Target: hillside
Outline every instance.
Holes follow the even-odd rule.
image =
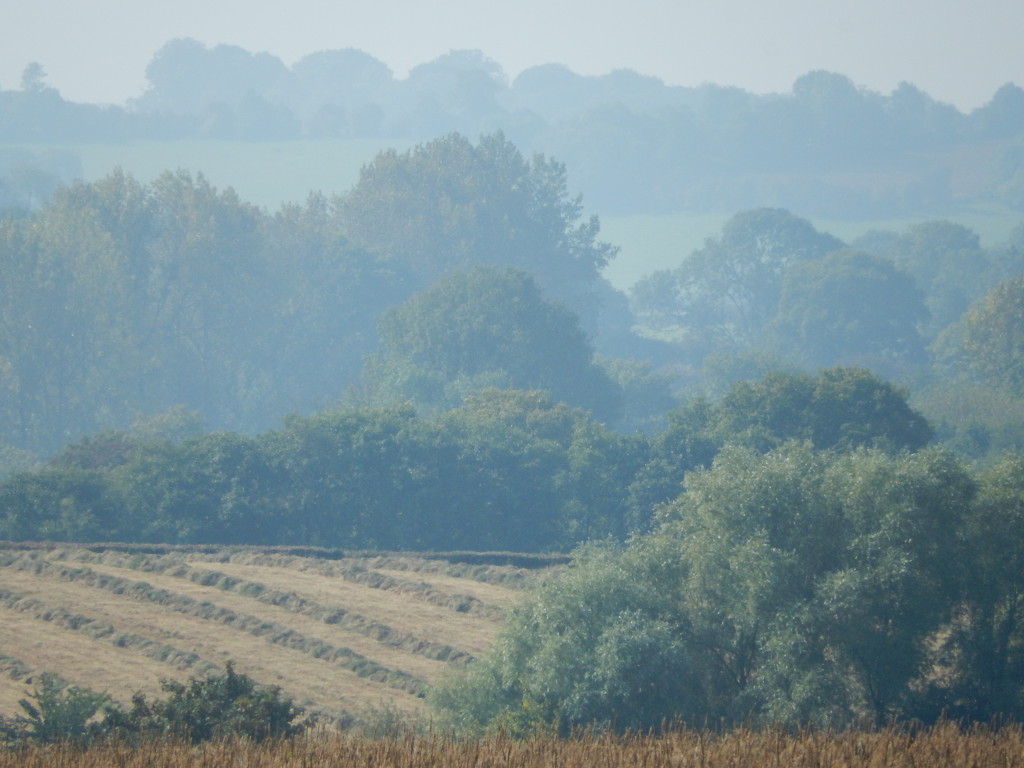
[[[14,714],[37,673],[51,671],[73,684],[107,692],[124,703],[137,691],[158,696],[160,679],[184,680],[220,671],[228,660],[260,683],[277,685],[300,705],[330,721],[345,722],[369,712],[388,710],[411,716],[425,712],[421,692],[451,668],[488,649],[523,586],[544,573],[506,565],[474,564],[409,555],[340,556],[251,549],[150,548],[149,553],[120,548],[45,546],[30,548],[10,546],[0,552],[0,713]]]

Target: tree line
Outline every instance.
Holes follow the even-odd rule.
[[[130,428],[186,412],[206,429],[251,434],[273,428],[288,413],[307,414],[339,404],[384,407],[408,402],[427,416],[459,405],[467,394],[484,387],[547,391],[621,432],[658,430],[681,393],[720,395],[736,380],[756,378],[773,369],[811,372],[836,365],[862,367],[908,384],[944,440],[977,457],[1021,444],[1019,306],[1024,246],[1020,227],[1006,243],[984,249],[971,229],[944,221],[914,225],[905,232],[872,232],[847,245],[785,209],[763,208],[738,213],[704,247],[682,258],[679,268],[649,275],[625,297],[600,276],[618,248],[600,239],[600,223],[569,190],[565,165],[539,154],[528,159],[501,133],[472,142],[456,133],[401,152],[385,151],[365,167],[352,190],[266,211],[185,171],[168,172],[146,185],[119,171],[96,183],[67,186],[39,211],[0,218],[0,467],[24,467],[89,434]]]
[[[12,475],[0,485],[0,538],[11,540],[107,541],[238,544],[294,544],[353,549],[454,550],[564,552],[585,541],[610,537],[620,541],[651,526],[653,509],[678,497],[685,471],[709,465],[724,446],[740,444],[762,451],[790,440],[806,441],[822,450],[848,450],[871,445],[910,450],[925,446],[933,433],[924,418],[908,406],[901,390],[861,369],[835,369],[819,374],[775,374],[759,381],[738,384],[717,403],[699,397],[670,413],[670,426],[652,437],[614,432],[583,410],[557,402],[545,392],[490,388],[469,395],[460,407],[423,417],[410,408],[351,407],[288,418],[284,427],[252,436],[229,432],[197,433],[109,432],[69,444],[42,468]]]
[[[454,51],[413,68],[406,79],[397,80],[387,66],[366,53],[351,49],[314,52],[288,67],[276,57],[226,45],[210,47],[191,39],[176,39],[157,51],[146,70],[148,90],[122,107],[67,103],[46,81],[42,66],[30,63],[18,89],[0,90],[0,140],[11,142],[60,142],[197,139],[244,141],[357,138],[424,140],[455,131],[472,137],[502,130],[523,148],[562,157],[595,206],[607,215],[692,210],[738,210],[765,200],[767,187],[782,204],[819,216],[891,214],[905,210],[947,211],[963,204],[966,195],[951,179],[966,146],[986,155],[993,167],[975,198],[1013,208],[1021,205],[1024,180],[1020,137],[1024,129],[1024,90],[1008,82],[983,106],[966,115],[904,82],[889,95],[868,91],[837,72],[813,71],[798,77],[789,93],[762,96],[725,86],[676,87],[626,69],[598,77],[581,76],[558,64],[530,67],[510,82],[499,66],[480,51]],[[13,175],[6,180],[11,201],[23,201],[33,183]],[[872,178],[868,184],[851,181],[849,171]],[[41,165],[58,173],[63,167],[44,158]]]

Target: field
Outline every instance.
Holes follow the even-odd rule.
[[[119,745],[93,747],[85,750],[62,746],[44,747],[0,753],[0,768],[221,768],[228,765],[252,768],[341,768],[351,766],[374,768],[589,768],[763,768],[774,766],[789,768],[967,768],[1018,768],[1024,764],[1024,734],[1019,726],[961,730],[950,724],[941,724],[933,728],[915,731],[893,726],[879,731],[799,732],[739,730],[722,734],[701,730],[679,730],[662,737],[639,735],[617,736],[592,734],[570,739],[541,737],[518,741],[501,736],[475,741],[456,741],[437,735],[408,734],[379,739],[342,736],[301,738],[293,741],[264,744],[240,743],[209,743],[197,748],[176,744],[157,744],[134,749]]]
[[[181,680],[222,672],[227,661],[259,682],[279,686],[284,694],[326,722],[345,723],[380,714],[426,717],[423,694],[428,685],[488,649],[525,585],[551,571],[485,563],[502,557],[464,556],[463,561],[403,555],[346,556],[337,552],[182,548],[25,547],[0,548],[0,714],[16,714],[35,674],[53,672],[72,684],[103,691],[126,703],[136,691],[159,696],[161,679]]]

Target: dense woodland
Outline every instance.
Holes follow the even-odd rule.
[[[530,70],[511,84],[481,55],[453,52],[401,81],[357,51],[315,55],[289,70],[271,57],[177,40],[158,53],[149,70],[151,90],[125,110],[65,104],[31,67],[19,92],[0,92],[0,135],[40,137],[42,105],[95,117],[95,130],[250,138],[244,126],[281,127],[282,135],[437,135],[438,114],[480,139],[452,132],[373,159],[350,190],[266,211],[184,170],[143,183],[120,170],[99,181],[58,186],[34,203],[12,194],[0,224],[0,539],[314,545],[352,548],[566,552],[580,546],[573,567],[522,604],[494,653],[433,694],[437,707],[460,730],[529,732],[539,724],[656,728],[664,720],[846,724],[949,715],[975,719],[1024,714],[1024,634],[1020,625],[1024,518],[1024,222],[1003,242],[983,247],[977,233],[941,218],[844,242],[778,204],[741,207],[705,245],[620,294],[600,274],[618,252],[568,184],[567,164],[518,146],[555,145],[562,129],[575,178],[615,178],[639,210],[746,199],[775,172],[798,177],[899,165],[916,179],[957,146],[983,147],[995,165],[979,195],[1011,205],[1020,201],[1024,92],[1006,85],[987,106],[966,117],[906,85],[887,98],[861,91],[840,76],[812,72],[782,98],[755,97],[723,88],[673,89],[628,72],[585,80],[555,66]],[[869,208],[952,204],[950,182],[933,176],[916,191],[780,186],[782,197]],[[203,92],[182,88],[199,66],[210,73]],[[600,110],[609,93],[618,94],[618,110]]]

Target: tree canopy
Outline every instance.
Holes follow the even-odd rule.
[[[472,388],[489,385],[517,389],[549,391],[557,399],[584,407],[606,419],[614,419],[619,402],[616,386],[593,361],[593,351],[574,314],[563,307],[544,298],[536,281],[530,275],[515,270],[478,267],[471,271],[451,274],[380,316],[379,332],[385,353],[368,367],[369,386],[385,396],[402,397],[428,405],[455,406]]]
[[[695,725],[710,722],[844,725],[868,719],[880,724],[892,717],[937,717],[944,707],[957,707],[966,683],[976,675],[975,660],[955,653],[970,646],[974,635],[950,636],[974,556],[987,557],[982,548],[967,555],[959,542],[975,507],[975,482],[949,455],[933,451],[894,455],[870,449],[844,454],[814,452],[808,444],[790,442],[764,454],[738,447],[724,449],[710,467],[689,473],[683,494],[662,509],[655,531],[633,539],[625,549],[590,547],[579,550],[565,577],[547,581],[517,607],[494,650],[434,693],[433,702],[456,726],[469,730],[510,729],[520,732],[554,726],[566,731],[585,724],[649,730],[679,719]],[[950,676],[939,679],[932,674],[941,657],[955,659]],[[1015,671],[1010,687],[1019,693],[1024,677]],[[1000,706],[989,698],[982,707]]]

